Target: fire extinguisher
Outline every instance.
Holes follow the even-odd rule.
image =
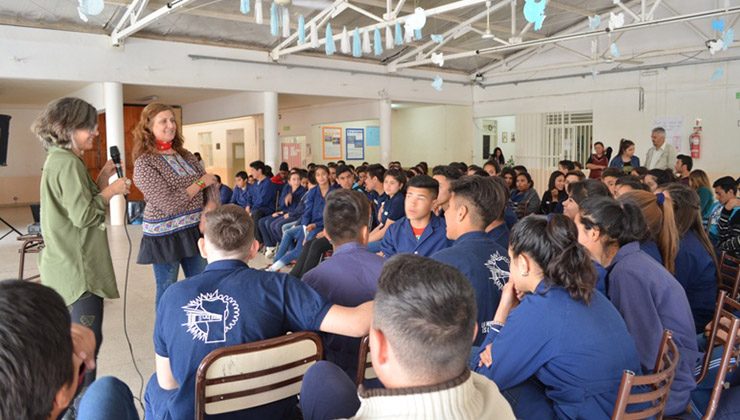
[[[691,155],[692,159],[696,159],[700,158],[702,130],[701,119],[697,119],[692,133],[689,138]]]

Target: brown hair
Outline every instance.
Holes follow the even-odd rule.
[[[218,249],[225,252],[231,252],[243,250],[246,253],[254,240],[254,223],[252,217],[246,213],[244,209],[234,204],[228,204],[217,208],[205,214],[206,219],[204,236]]]
[[[701,187],[705,187],[710,190],[712,189],[708,176],[705,171],[701,170],[702,169],[698,169],[690,172],[689,177],[689,184],[692,188],[696,190]]]
[[[675,260],[678,249],[679,233],[676,225],[673,207],[673,202],[671,198],[661,193],[656,194],[646,191],[634,190],[622,194],[618,199],[620,202],[629,201],[637,205],[643,214],[652,240],[656,242],[663,258],[663,265],[669,272],[674,273],[675,269]]]
[[[73,144],[72,138],[75,130],[82,129],[94,130],[97,124],[97,111],[93,106],[81,99],[72,97],[66,97],[50,102],[40,116],[36,118],[31,127],[31,131],[38,137],[45,149],[54,146],[72,150]]]
[[[133,158],[134,160],[145,154],[152,154],[156,153],[156,140],[151,130],[151,126],[154,119],[160,112],[169,111],[175,115],[175,109],[171,106],[159,103],[151,103],[144,108],[139,121],[133,130],[134,141]],[[184,140],[181,133],[179,124],[177,124],[177,128],[175,136],[172,143],[172,148],[177,151],[180,155],[184,156],[190,153],[184,147]]]

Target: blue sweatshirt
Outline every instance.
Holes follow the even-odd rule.
[[[279,199],[278,204],[281,211],[288,213],[295,210],[299,205],[303,196],[306,192],[305,187],[299,186],[293,193],[292,188],[289,184],[285,184],[282,189]],[[288,195],[292,195],[292,200],[290,205],[286,207],[285,201]]]
[[[694,320],[696,333],[702,333],[706,325],[713,317],[716,302],[717,290],[717,274],[715,262],[709,252],[705,249],[696,233],[689,230],[679,242],[679,247],[675,261],[675,277],[685,290]]]
[[[259,210],[261,210],[269,215],[275,211],[275,200],[277,189],[277,185],[272,182],[269,178],[264,178],[263,180],[256,183],[249,187],[247,195],[247,206],[249,206],[252,212]]]

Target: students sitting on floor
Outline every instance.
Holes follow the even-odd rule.
[[[601,197],[591,197],[580,203],[580,212],[575,220],[579,231],[579,241],[607,271],[605,282],[607,295],[624,319],[628,329],[635,341],[643,370],[651,371],[654,367],[664,329],[672,330],[674,340],[680,352],[680,359],[666,408],[665,415],[677,415],[684,412],[688,405],[691,391],[696,387],[693,372],[701,355],[698,350],[693,318],[686,294],[676,279],[660,264],[640,249],[639,240],[648,228],[639,207],[629,201],[621,203],[611,198]]]
[[[501,290],[509,279],[509,262],[507,249],[502,247],[489,237],[484,230],[497,216],[494,203],[498,197],[496,183],[491,177],[465,176],[451,183],[449,205],[445,215],[447,238],[453,241],[452,245],[433,254],[431,258],[456,268],[462,272],[471,283],[476,293],[478,329],[475,345],[479,345],[490,328],[490,322],[494,315],[501,296]]]
[[[510,231],[508,224],[506,222],[506,213],[509,196],[509,191],[503,179],[498,177],[490,177],[493,183],[494,190],[491,202],[487,203],[496,218],[485,229],[490,238],[506,250],[508,250]]]
[[[370,205],[365,195],[356,191],[342,189],[331,192],[327,197],[324,214],[326,237],[330,240],[334,250],[332,257],[324,261],[301,277],[305,283],[312,287],[322,296],[333,303],[346,306],[355,306],[373,299],[384,261],[382,257],[368,251],[366,247],[369,230],[370,212]],[[333,362],[342,368],[353,381],[356,376],[358,361],[359,340],[330,334],[324,334],[324,359]]]
[[[258,225],[265,247],[265,254],[268,258],[274,255],[276,245],[279,238],[273,235],[276,229],[272,228],[273,224],[280,226],[290,219],[290,213],[295,211],[301,203],[301,199],[306,192],[305,188],[301,186],[301,178],[305,177],[305,173],[299,170],[295,170],[290,173],[287,184],[283,186],[278,202],[279,210],[275,212],[269,217],[264,217],[258,221]]]
[[[469,370],[466,364],[475,329],[476,319],[475,293],[470,284],[456,269],[428,259],[410,255],[400,255],[388,261],[383,269],[376,296],[370,340],[371,355],[373,368],[386,389],[373,389],[357,388],[338,367],[330,363],[320,362],[310,368],[304,377],[301,393],[301,404],[304,419],[311,420],[343,418],[368,419],[443,419],[447,420],[498,419],[514,419],[510,406],[501,395],[495,383]]]
[[[0,419],[43,419],[76,418],[80,420],[96,419],[131,420],[139,418],[129,388],[121,381],[112,377],[97,378],[85,391],[76,408],[71,406],[86,371],[95,368],[95,336],[90,329],[78,324],[72,324],[69,312],[62,297],[52,289],[37,283],[15,280],[0,281]]]
[[[280,336],[290,331],[317,330],[358,337],[368,333],[372,303],[364,304],[356,308],[348,308],[332,304],[307,285],[292,276],[250,269],[247,264],[257,253],[259,245],[254,239],[254,226],[252,218],[237,206],[227,205],[206,214],[206,231],[198,243],[201,253],[209,262],[204,272],[171,286],[163,296],[158,307],[154,331],[156,371],[147,385],[146,398],[146,419],[192,419],[194,415],[195,376],[198,367],[204,357],[215,349]],[[288,399],[218,417],[240,419],[294,418],[297,402],[295,398]]]
[[[639,374],[640,366],[635,344],[619,314],[607,298],[594,290],[596,275],[587,252],[578,242],[578,232],[573,222],[565,216],[555,215],[549,218],[541,216],[531,216],[519,221],[512,231],[509,252],[511,260],[511,274],[494,317],[492,328],[485,340],[482,354],[475,354],[471,362],[478,372],[493,380],[501,389],[512,405],[517,418],[530,419],[566,418],[607,419],[611,417],[623,371],[630,370]]]
[[[438,182],[428,175],[419,175],[409,181],[404,203],[405,215],[389,227],[381,242],[381,249],[386,259],[398,253],[411,253],[424,256],[429,256],[441,249],[446,248],[449,244],[446,235],[445,220],[432,213],[433,203],[437,196],[439,188]]]

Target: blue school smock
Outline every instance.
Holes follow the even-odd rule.
[[[446,224],[444,219],[432,214],[429,222],[419,239],[417,240],[414,234],[409,220],[405,217],[400,219],[389,227],[384,236],[381,242],[381,249],[386,259],[396,254],[403,253],[410,253],[427,257],[440,250],[449,246],[450,242],[446,236]]]
[[[283,335],[290,331],[318,330],[324,318],[332,305],[313,289],[296,278],[287,274],[275,273],[251,269],[244,262],[236,260],[223,260],[210,263],[203,273],[173,284],[164,293],[158,305],[154,333],[154,346],[156,354],[169,359],[172,374],[180,386],[167,401],[164,413],[156,413],[158,419],[192,419],[194,415],[195,378],[197,369],[203,358],[215,349],[267,339]],[[283,418],[292,412],[297,402],[295,396],[262,406],[223,415],[218,419],[254,419]]]
[[[221,184],[219,189],[220,203],[223,204],[229,204],[231,200],[233,193],[232,189],[225,185]]]
[[[643,370],[653,371],[664,328],[672,331],[674,340],[680,352],[680,359],[666,409],[666,415],[675,415],[684,411],[689,401],[691,392],[696,387],[693,372],[702,355],[698,350],[693,318],[686,294],[676,279],[660,264],[640,249],[640,245],[637,241],[622,245],[607,269],[606,285],[608,297],[625,320],[628,330],[635,341]]]
[[[289,184],[285,184],[282,189],[278,204],[279,204],[279,209],[285,213],[289,213],[294,210],[298,207],[300,203],[302,198],[306,192],[306,188],[300,185],[294,192]],[[289,194],[292,195],[292,200],[290,205],[288,206],[285,205],[285,199]]]
[[[713,317],[716,302],[717,290],[717,274],[715,262],[712,257],[702,244],[699,238],[694,231],[689,230],[680,240],[675,262],[675,276],[677,280],[685,290],[694,320],[696,333],[702,333],[706,325]]]
[[[605,268],[598,262],[594,260],[592,260],[595,270],[597,274],[597,281],[595,287],[595,289],[602,293],[602,294],[606,295],[606,288],[605,281],[607,272]]]
[[[510,229],[515,225],[518,220],[518,217],[515,212],[511,207],[507,205],[505,209],[504,218],[506,224],[509,229]]]
[[[492,321],[501,298],[501,290],[508,281],[509,275],[509,264],[508,251],[496,243],[484,231],[476,231],[463,234],[449,247],[434,253],[431,258],[458,269],[471,283],[476,293],[478,331],[474,344],[479,346],[492,325]]]
[[[262,181],[259,181],[248,188],[247,199],[247,204],[253,213],[259,209],[267,214],[272,214],[275,210],[275,199],[278,186],[272,182],[269,178],[265,177]]]
[[[661,265],[663,265],[663,260],[662,255],[658,246],[657,243],[651,240],[640,242],[640,249],[652,258]]]
[[[249,189],[248,187],[242,188],[235,186],[234,190],[233,190],[230,202],[231,204],[235,204],[243,208],[247,207],[247,197]]]
[[[545,385],[545,394],[553,403],[553,408],[558,418],[579,419],[609,419],[612,413],[623,371],[627,369],[637,373],[641,372],[637,350],[623,320],[608,299],[599,293],[593,293],[589,304],[573,299],[564,288],[557,286],[548,286],[543,279],[533,293],[525,295],[518,307],[511,311],[503,327],[489,331],[483,345],[492,344],[492,365],[478,367],[474,370],[491,379],[503,390],[517,386],[534,376]],[[472,359],[477,367],[479,354]]]
[[[314,223],[316,224],[316,231],[319,232],[324,229],[323,213],[325,202],[325,198],[321,193],[320,187],[316,186],[306,193],[306,198],[304,210],[301,219],[301,224],[305,226]],[[340,187],[331,184],[327,192],[327,195],[333,190]]]
[[[400,191],[391,197],[384,194],[385,199],[380,203],[383,207],[383,212],[379,221],[381,225],[385,224],[387,220],[391,220],[395,222],[404,217],[405,213],[405,196]]]
[[[488,235],[491,239],[502,247],[508,252],[510,233],[510,229],[507,224],[508,223],[503,223],[489,232],[488,231]]]

